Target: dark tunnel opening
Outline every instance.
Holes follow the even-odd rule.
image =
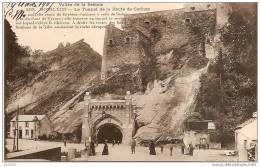
[[[113,124],[105,124],[100,127],[99,128],[97,132],[97,139],[98,143],[104,143],[106,139],[108,143],[112,143],[112,142],[114,139],[117,143],[119,140],[120,144],[122,141],[123,135],[119,127]]]

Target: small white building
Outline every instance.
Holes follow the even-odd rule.
[[[257,145],[257,120],[256,118],[252,118],[241,124],[235,128],[235,149],[238,151],[239,155],[239,160],[243,161],[247,161],[247,150]]]
[[[52,130],[51,123],[47,116],[45,115],[19,115],[18,118],[18,137],[21,139],[38,139],[39,136],[43,136],[44,135],[48,136]],[[11,138],[15,138],[13,137],[16,136],[16,132],[17,124],[16,117],[14,117],[10,122],[10,132],[9,134]]]

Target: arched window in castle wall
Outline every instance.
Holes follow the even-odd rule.
[[[186,18],[185,21],[185,23],[191,23],[191,19],[190,18]]]
[[[112,46],[113,44],[113,40],[111,39],[109,39],[108,44],[108,46]]]
[[[150,22],[146,20],[144,23],[146,28],[149,28],[150,26]]]
[[[162,20],[162,25],[166,26],[167,22],[166,20]]]
[[[128,44],[130,43],[130,37],[126,37],[125,39],[125,43]]]

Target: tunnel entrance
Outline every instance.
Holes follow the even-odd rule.
[[[118,141],[121,143],[122,141],[123,135],[120,129],[117,125],[106,123],[108,124],[105,124],[99,127],[97,131],[97,139],[98,143],[104,143],[104,142],[106,139],[108,143],[112,143],[113,140]]]

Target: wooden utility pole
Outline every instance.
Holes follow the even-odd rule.
[[[15,131],[13,143],[13,151],[18,151],[19,149],[19,143],[18,138],[19,140],[19,133],[18,135],[19,129],[18,130],[19,126],[18,128],[19,124],[18,126],[19,117],[18,119],[19,115],[19,105],[16,112],[16,114]]]
[[[16,134],[17,140],[16,149],[18,152],[19,148],[19,127],[18,123],[19,119],[18,116],[19,118],[19,104],[18,107],[16,118],[16,122],[17,136]]]
[[[16,129],[16,122],[15,124],[15,128],[14,133],[15,131],[13,138],[13,151],[16,151],[16,132],[17,134]]]

